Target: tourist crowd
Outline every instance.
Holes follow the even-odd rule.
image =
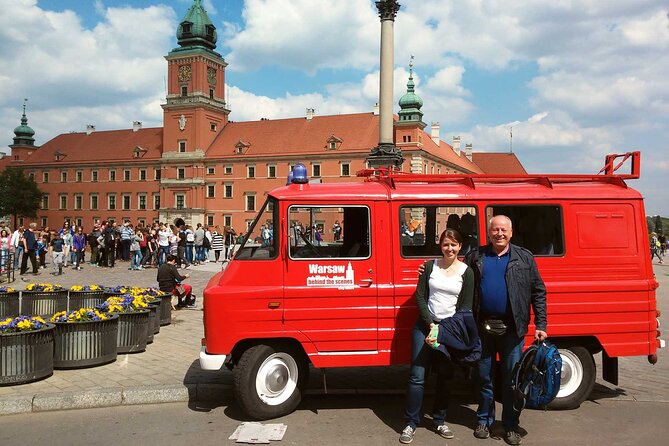
[[[167,257],[170,253],[176,257],[178,267],[188,268],[192,265],[211,261],[216,262],[227,259],[236,238],[236,232],[230,226],[222,229],[218,226],[211,227],[198,223],[195,228],[188,225],[175,226],[164,223],[155,223],[149,227],[134,225],[128,220],[120,224],[103,220],[94,224],[92,229],[87,232],[81,227],[75,227],[66,220],[60,228],[43,227],[40,230],[34,222],[26,227],[22,226],[12,231],[0,220],[0,267],[3,272],[12,265],[15,270],[20,268],[20,273],[25,274],[30,260],[33,274],[37,274],[40,268],[46,268],[47,255],[51,258],[54,274],[62,274],[62,268],[70,266],[80,270],[88,255],[89,264],[96,267],[115,267],[117,260],[130,261],[129,270],[140,270],[144,268],[158,267],[167,261]],[[11,254],[13,258],[13,265],[7,264]]]

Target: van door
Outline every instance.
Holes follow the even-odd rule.
[[[377,272],[370,229],[373,216],[370,207],[362,204],[344,206],[296,205],[288,207],[288,254],[285,261],[284,282],[284,316],[285,324],[303,333],[313,344],[320,355],[336,355],[345,356],[347,352],[374,353],[377,349],[378,320],[377,295]]]

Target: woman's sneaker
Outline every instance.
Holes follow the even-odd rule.
[[[446,424],[443,424],[436,427],[436,432],[441,436],[447,439],[451,439],[454,438],[454,434]]]
[[[416,429],[415,429],[410,426],[406,426],[402,432],[399,439],[399,442],[404,444],[408,444],[412,442],[415,434]]]

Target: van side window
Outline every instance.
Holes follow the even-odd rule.
[[[278,253],[278,244],[277,235],[274,228],[278,227],[278,207],[275,202],[275,199],[270,197],[264,205],[256,218],[250,225],[246,234],[242,237],[243,242],[233,257],[237,260],[245,260],[249,259],[258,260],[269,260],[276,257]]]
[[[368,258],[371,252],[370,239],[370,213],[369,208],[362,206],[336,207],[330,206],[317,207],[312,206],[290,206],[288,215],[289,227],[289,257],[295,259],[309,258]]]
[[[564,236],[562,212],[559,205],[523,205],[519,206],[495,205],[486,208],[486,222],[495,215],[506,215],[511,219],[513,234],[511,243],[525,248],[538,256],[559,256],[564,255]]]
[[[400,242],[402,257],[427,257],[440,256],[439,239],[442,232],[448,228],[457,230],[463,237],[463,246],[459,255],[463,255],[478,246],[478,229],[477,214],[475,206],[447,205],[436,206],[401,206],[400,211]]]

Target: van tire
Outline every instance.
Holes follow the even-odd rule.
[[[547,406],[551,409],[558,410],[568,410],[578,408],[589,396],[594,386],[596,377],[596,368],[593,356],[585,347],[579,346],[560,347],[559,350],[562,360],[562,372],[560,390],[555,399]]]
[[[303,354],[288,346],[256,345],[246,350],[233,370],[234,382],[234,394],[244,413],[253,419],[262,420],[280,417],[293,412],[301,401],[303,391],[306,385],[308,372],[308,366]]]

